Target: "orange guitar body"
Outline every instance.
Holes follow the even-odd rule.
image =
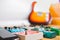
[[[37,2],[33,2],[32,5],[32,10],[29,16],[29,18],[28,18],[30,23],[33,24],[44,24],[44,25],[49,23],[51,17],[49,13],[42,12],[44,13],[40,12],[36,12],[34,11],[34,7],[36,3]]]

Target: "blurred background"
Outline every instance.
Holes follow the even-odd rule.
[[[21,22],[22,24],[25,23],[25,24],[29,22],[27,21],[26,21],[31,11],[31,6],[33,1],[37,1],[37,3],[34,9],[35,11],[44,12],[49,12],[49,8],[51,4],[54,4],[59,2],[59,0],[0,0],[0,25],[4,25],[3,26],[7,24],[8,25],[20,25]]]

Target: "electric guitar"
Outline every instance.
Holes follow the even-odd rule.
[[[49,23],[49,22],[51,18],[50,13],[40,12],[36,12],[34,11],[34,7],[37,2],[35,0],[32,4],[32,10],[28,18],[29,22],[32,24],[44,24],[44,25]]]

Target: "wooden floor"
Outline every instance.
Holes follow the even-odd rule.
[[[52,39],[46,38],[41,39],[43,40],[60,40],[60,36],[56,36],[57,37]]]

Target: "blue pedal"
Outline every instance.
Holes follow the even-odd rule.
[[[55,38],[56,36],[56,32],[54,31],[45,31],[44,33],[44,37],[47,38]]]

